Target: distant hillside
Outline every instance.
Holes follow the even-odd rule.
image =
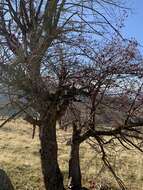
[[[10,102],[8,96],[4,95],[0,95],[0,116],[9,116],[16,112],[16,108],[15,110],[10,104]]]

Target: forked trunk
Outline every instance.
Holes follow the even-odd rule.
[[[40,136],[41,148],[40,152],[41,156],[41,161],[42,171],[44,179],[44,182],[46,190],[64,190],[63,179],[63,177],[58,164],[57,157],[57,149],[56,130],[56,121],[57,120],[48,118],[46,121],[43,121],[40,127]]]

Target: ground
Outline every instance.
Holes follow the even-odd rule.
[[[0,168],[4,169],[10,177],[16,190],[43,190],[43,186],[40,165],[39,152],[38,129],[37,129],[35,138],[32,140],[32,126],[20,119],[15,121],[8,123],[4,127],[0,129]],[[120,149],[120,151],[117,151],[115,155],[112,154],[111,158],[112,164],[116,170],[118,175],[123,179],[125,183],[129,190],[143,190],[143,157],[141,153],[135,150],[129,151],[125,151]],[[108,184],[112,186],[112,190],[119,190],[118,186],[116,182],[106,167],[103,166],[100,157],[88,144],[88,141],[81,146],[80,156],[81,154],[81,167],[83,175],[83,183],[86,187],[90,187],[93,181],[96,185],[96,189],[98,190],[101,184]],[[59,159],[60,165],[64,175],[65,183],[67,185],[68,167],[68,158],[70,147],[66,145],[68,139],[70,135],[70,132],[58,130],[59,154]]]

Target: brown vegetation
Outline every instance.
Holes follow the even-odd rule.
[[[40,165],[39,152],[39,145],[36,128],[36,135],[34,139],[32,139],[32,126],[21,120],[8,123],[1,131],[0,134],[0,167],[4,169],[8,174],[11,178],[16,190],[43,190],[43,185]],[[91,187],[96,186],[97,190],[102,186],[107,185],[113,190],[120,190],[115,180],[107,168],[103,164],[101,160],[100,155],[93,151],[93,150],[89,144],[92,141],[88,141],[81,145],[80,155],[81,157],[81,170],[83,175],[82,179],[83,183],[86,187]],[[115,169],[118,174],[124,181],[129,190],[143,190],[143,160],[142,155],[139,151],[135,150],[131,151],[127,150],[123,150],[118,144],[116,151],[112,151],[110,158],[110,160]],[[64,181],[67,185],[68,177],[68,158],[70,146],[65,145],[67,141],[70,137],[72,132],[68,131],[64,132],[65,131],[58,130],[59,156],[59,160],[61,168],[64,174]],[[92,187],[90,190],[94,190]]]

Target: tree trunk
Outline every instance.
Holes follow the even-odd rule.
[[[75,127],[73,127],[73,133],[72,137],[71,150],[69,164],[69,183],[68,185],[69,189],[76,190],[80,190],[82,185],[81,184],[81,177],[80,162],[79,149],[80,145],[77,140],[79,136],[79,131],[75,129],[77,128]]]
[[[80,190],[81,188],[81,173],[80,166],[79,151],[79,144],[72,144],[71,147],[71,153],[69,163],[69,183],[68,185],[69,189],[76,190]]]
[[[50,117],[45,121],[43,121],[40,127],[40,134],[39,136],[41,144],[41,148],[40,152],[41,156],[41,161],[42,171],[44,179],[44,182],[46,190],[64,190],[63,179],[63,177],[58,164],[57,157],[57,149],[56,130],[56,119],[50,119]]]

